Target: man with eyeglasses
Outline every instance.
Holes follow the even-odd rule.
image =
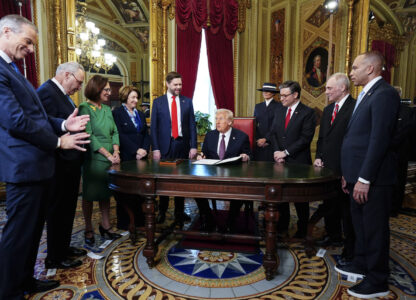
[[[274,119],[272,127],[273,132],[271,138],[274,154],[274,160],[279,163],[291,163],[312,164],[310,148],[310,145],[314,135],[316,122],[315,114],[313,109],[301,103],[300,98],[301,88],[298,82],[292,81],[286,81],[279,86],[280,92],[280,97],[283,107],[277,110]],[[309,216],[309,205],[306,201],[305,203],[295,203],[298,218],[296,238],[305,238],[307,231],[307,227]],[[278,209],[280,214],[280,218],[277,224],[279,235],[283,237],[287,234],[290,218],[289,203],[283,203],[278,205]]]
[[[34,46],[38,38],[38,32],[36,26],[25,18],[18,15],[7,15],[0,19],[0,108],[3,113],[0,116],[0,181],[6,182],[6,200],[7,220],[2,233],[0,244],[0,299],[15,300],[24,300],[24,293],[35,293],[44,292],[59,286],[59,281],[53,280],[39,280],[34,277],[34,269],[45,218],[45,214],[51,194],[52,177],[54,176],[55,162],[54,153],[57,148],[85,150],[81,145],[89,143],[87,132],[60,135],[65,131],[75,132],[85,130],[86,125],[89,120],[89,116],[76,116],[77,109],[66,119],[48,117],[42,104],[35,90],[31,84],[22,74],[15,64],[34,51]]]
[[[73,223],[77,203],[83,157],[82,152],[75,150],[63,150],[59,149],[55,153],[56,160],[54,182],[54,190],[52,199],[48,206],[47,221],[47,256],[45,260],[45,268],[56,268],[65,269],[80,266],[82,262],[73,258],[85,255],[87,251],[70,246]],[[78,62],[67,62],[58,66],[55,77],[42,84],[37,91],[39,96],[46,111],[49,116],[66,119],[74,110],[76,106],[70,97],[72,95],[81,89],[84,79],[84,68]]]

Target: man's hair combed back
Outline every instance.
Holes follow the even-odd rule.
[[[346,74],[342,73],[338,72],[340,73],[335,73],[329,77],[328,81],[333,78],[337,83],[338,87],[340,85],[344,86],[346,90],[349,90],[350,84],[350,82],[348,77]]]
[[[79,70],[80,70],[84,71],[84,67],[80,64],[77,62],[67,62],[59,65],[56,70],[56,75],[57,75],[64,72],[75,73]]]
[[[231,110],[222,108],[216,111],[216,115],[221,114],[225,114],[227,118],[229,121],[233,121],[233,112]]]
[[[119,91],[119,98],[122,103],[126,103],[129,95],[130,95],[131,92],[136,92],[138,96],[138,100],[139,99],[141,98],[141,94],[138,89],[134,86],[130,85],[126,86],[123,86]]]
[[[178,78],[182,78],[182,77],[179,73],[175,72],[169,72],[166,77],[166,82],[169,83],[174,79]]]
[[[280,90],[284,88],[289,88],[292,94],[296,92],[298,93],[298,97],[296,98],[300,98],[301,92],[301,88],[298,82],[289,80],[282,83],[279,87]]]
[[[93,101],[95,102],[99,100],[100,99],[100,95],[102,91],[106,85],[108,81],[108,78],[103,77],[99,75],[94,75],[88,82],[85,88],[84,94],[88,99]]]
[[[11,29],[14,33],[19,33],[22,31],[22,27],[23,25],[27,25],[31,27],[38,34],[38,30],[36,26],[31,22],[27,19],[19,15],[11,14],[12,15],[7,15],[0,19],[0,37],[2,34],[3,28],[7,27]]]

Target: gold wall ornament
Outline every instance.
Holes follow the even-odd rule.
[[[370,4],[370,0],[358,0],[354,2],[353,9],[353,21],[351,49],[351,62],[360,54],[368,51],[368,20]],[[351,93],[354,98],[357,98],[361,88],[351,85]]]
[[[240,33],[244,32],[246,25],[246,9],[250,9],[251,7],[251,0],[239,0],[238,3],[238,24],[237,31]]]
[[[348,15],[347,32],[346,51],[345,67],[345,71],[348,75],[349,74],[351,58],[351,50],[353,23],[353,8],[354,0],[348,0]]]
[[[164,76],[165,68],[163,64],[164,59],[168,60],[163,56],[168,54],[167,35],[167,21],[163,22],[162,2],[159,0],[151,0],[150,7],[150,34],[149,38],[150,44],[150,91],[150,100],[152,104],[154,98],[161,96],[165,90]],[[163,32],[166,32],[166,38],[163,37]],[[165,18],[167,15],[165,12]]]
[[[39,43],[36,43],[34,47],[35,47],[35,57],[36,75],[38,87],[40,84],[40,69],[39,64],[40,60],[39,55]],[[33,0],[32,2],[33,16],[33,22],[38,29],[38,24],[37,5],[37,0]]]

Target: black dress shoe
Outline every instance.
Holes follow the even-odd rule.
[[[73,247],[69,247],[67,251],[67,256],[72,257],[76,257],[85,256],[87,253],[87,251],[83,249]]]
[[[163,224],[165,221],[166,217],[165,213],[159,213],[156,218],[156,224]]]
[[[38,293],[48,291],[52,289],[54,289],[60,286],[60,282],[56,280],[42,280],[34,279],[28,284],[26,284],[24,288],[23,288],[25,292],[32,293]]]
[[[351,256],[351,258],[349,257],[341,257],[338,261],[338,265],[343,266],[347,265],[352,263],[353,259]]]
[[[80,260],[76,260],[66,259],[61,261],[57,261],[49,260],[47,257],[45,260],[45,268],[48,269],[63,269],[74,268],[79,266],[83,264],[82,263]]]
[[[110,227],[109,229],[105,229],[105,228],[101,226],[103,225],[99,225],[99,229],[100,235],[104,238],[111,240],[114,240],[120,238],[121,236],[120,234],[112,232],[109,231]]]
[[[364,279],[364,280],[357,284],[347,289],[347,293],[352,296],[357,298],[364,299],[369,299],[379,297],[383,297],[387,296],[390,292],[387,284],[378,286],[373,286],[369,281]]]
[[[89,230],[84,232],[84,236],[85,244],[90,245],[88,246],[93,246],[95,243],[95,239],[94,232],[93,230]]]

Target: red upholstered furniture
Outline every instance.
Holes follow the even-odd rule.
[[[240,130],[244,132],[249,136],[250,144],[252,150],[254,149],[255,141],[255,118],[253,117],[235,117],[234,120],[233,127]]]
[[[249,137],[250,144],[252,152],[254,150],[255,140],[255,118],[253,117],[234,117],[234,121],[232,127],[240,130],[246,133]],[[252,203],[248,203],[251,205],[246,205],[246,211],[250,212],[251,210],[251,213],[253,209],[252,207]],[[216,203],[216,199],[212,199],[212,205],[214,209],[215,213],[217,210]]]

